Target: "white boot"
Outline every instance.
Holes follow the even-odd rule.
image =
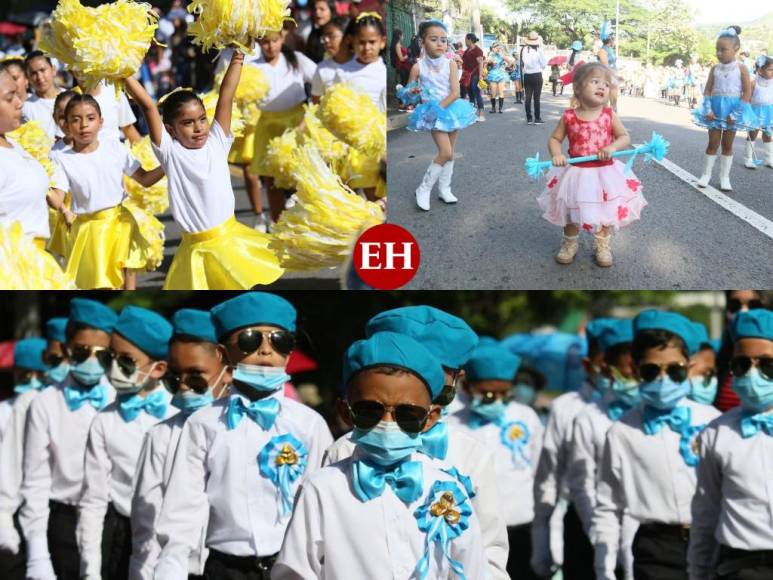
[[[725,191],[732,191],[732,187],[729,179],[729,175],[733,160],[733,155],[722,155],[720,161],[720,190]]]
[[[433,162],[428,168],[424,175],[422,182],[415,192],[417,205],[423,210],[429,211],[430,207],[430,197],[432,189],[439,177],[443,167]]]
[[[745,144],[744,167],[751,169],[756,169],[757,165],[755,162],[755,151],[754,144],[751,140],[747,139]]]
[[[765,151],[765,165],[768,167],[773,168],[773,141],[769,142],[763,142],[763,148]]]
[[[457,203],[458,199],[451,193],[450,185],[453,173],[454,161],[448,161],[443,166],[438,180],[439,198],[446,203],[450,204]]]
[[[704,167],[703,172],[701,176],[697,182],[697,187],[706,187],[711,179],[712,172],[716,159],[716,155],[705,154],[704,159]]]

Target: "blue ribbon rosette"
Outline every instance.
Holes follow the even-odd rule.
[[[420,580],[426,579],[431,565],[431,556],[435,544],[439,545],[444,555],[457,577],[466,580],[463,564],[451,557],[450,550],[452,541],[460,536],[469,526],[469,518],[472,512],[468,496],[452,481],[436,481],[428,494],[425,503],[414,512],[420,530],[425,533],[424,553],[417,565],[415,571]]]
[[[283,517],[289,515],[292,509],[294,495],[292,489],[293,484],[302,474],[306,468],[308,457],[308,452],[302,442],[289,433],[273,437],[261,451],[258,457],[259,470],[262,476],[270,480],[277,488],[280,496],[281,504],[280,515]]]
[[[687,465],[692,467],[696,467],[700,461],[699,452],[699,443],[698,438],[701,432],[705,429],[706,425],[687,425],[683,427],[680,436],[680,454]]]
[[[532,463],[528,455],[528,444],[530,440],[530,432],[528,427],[523,421],[517,420],[503,424],[500,430],[500,440],[507,448],[511,450],[513,463],[517,468],[522,469],[528,468]]]

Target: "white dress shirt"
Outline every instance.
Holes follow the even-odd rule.
[[[157,534],[162,550],[155,572],[155,578],[166,580],[187,578],[190,552],[198,547],[201,527],[208,520],[207,547],[230,555],[266,557],[278,553],[290,518],[280,515],[281,499],[278,488],[259,472],[258,456],[272,438],[289,433],[302,442],[308,452],[307,464],[304,473],[292,486],[296,494],[301,481],[320,467],[324,451],[333,441],[326,423],[319,414],[302,404],[285,397],[281,389],[269,397],[279,400],[281,407],[273,425],[266,431],[246,414],[232,431],[227,428],[226,415],[230,400],[235,397],[249,401],[236,392],[193,414],[183,427],[157,527]]]
[[[117,400],[106,407],[95,417],[90,428],[86,449],[83,488],[79,503],[77,535],[81,561],[81,575],[90,578],[99,578],[101,566],[101,549],[104,521],[109,502],[113,504],[118,513],[126,517],[130,515],[132,492],[138,459],[145,433],[155,424],[177,413],[177,409],[169,404],[172,395],[160,384],[150,393],[163,392],[167,405],[165,416],[159,419],[142,410],[134,420],[127,422],[121,417]]]
[[[16,395],[15,395],[7,399],[0,401],[0,443],[4,437],[5,431],[9,425],[13,407],[13,405]]]
[[[48,556],[47,532],[49,512],[49,500],[76,506],[81,496],[84,473],[84,456],[91,422],[99,412],[87,401],[76,411],[71,411],[64,399],[64,387],[78,385],[69,375],[61,384],[44,389],[32,402],[28,412],[23,464],[23,479],[21,494],[24,501],[20,513],[20,522],[28,547],[28,561]],[[113,401],[116,393],[105,376],[100,383],[107,391],[107,402]]]
[[[161,550],[156,534],[156,525],[168,484],[177,447],[182,429],[189,416],[183,413],[179,413],[154,426],[146,433],[138,462],[131,507],[132,550],[129,574],[130,580],[149,580],[153,578],[153,572]],[[204,544],[206,537],[206,525],[201,526],[199,548],[192,550],[189,562],[189,574],[202,575],[208,552]]]
[[[454,466],[462,475],[470,477],[476,495],[470,500],[481,528],[488,567],[489,578],[508,580],[506,567],[509,550],[507,531],[501,513],[502,502],[500,496],[494,464],[494,454],[477,440],[458,428],[453,426],[448,428],[448,450],[445,460],[430,458],[437,469],[447,469]],[[341,437],[326,450],[323,462],[325,466],[335,463],[353,455],[356,445],[351,439],[351,432]]]
[[[697,476],[697,489],[692,504],[692,524],[688,556],[690,579],[712,579],[714,559],[718,544],[745,551],[773,550],[773,438],[762,431],[745,439],[739,429],[743,411],[741,407],[736,407],[712,422],[701,435],[699,445],[701,458]]]
[[[538,46],[536,49],[525,46],[521,52],[523,61],[522,72],[524,74],[541,73],[546,65],[546,59],[542,47]]]
[[[505,413],[506,422],[520,421],[525,424],[529,432],[529,440],[524,451],[523,464],[515,465],[511,450],[501,442],[501,428],[493,423],[489,423],[474,429],[469,426],[471,411],[467,408],[445,418],[450,428],[457,429],[473,437],[493,452],[495,469],[501,499],[500,512],[506,526],[514,526],[531,522],[534,516],[534,506],[532,493],[535,465],[541,449],[544,429],[537,415],[530,407],[514,402],[507,405]]]
[[[431,459],[417,452],[409,459],[421,462],[423,473],[423,492],[420,498],[407,505],[395,495],[391,487],[386,484],[382,495],[365,502],[354,496],[351,487],[351,464],[357,454],[320,470],[304,481],[280,554],[271,574],[272,580],[302,580],[316,578],[387,580],[414,578],[414,569],[424,554],[425,534],[419,528],[414,513],[425,502],[433,481],[455,481],[453,477],[438,469]],[[473,510],[469,520],[469,527],[450,543],[450,556],[463,564],[466,578],[487,579],[486,560],[478,521]],[[455,578],[446,558],[439,549],[433,549],[427,580]]]
[[[625,510],[641,524],[653,523],[690,525],[691,519],[690,507],[696,486],[696,468],[687,465],[679,452],[680,436],[665,424],[656,435],[648,435],[644,433],[642,410],[638,408],[628,412],[608,430],[599,475],[591,541],[596,546],[595,563],[597,579],[615,580],[614,571],[620,537],[620,520]],[[684,398],[676,405],[691,408],[691,425],[705,425],[721,414],[717,409]]]

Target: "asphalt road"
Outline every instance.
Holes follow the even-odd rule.
[[[420,269],[407,289],[719,289],[734,287],[769,287],[773,279],[773,239],[719,205],[663,166],[637,161],[634,170],[642,182],[647,205],[639,221],[623,229],[613,238],[614,267],[602,269],[593,264],[590,236],[584,235],[575,263],[562,267],[553,260],[561,240],[561,230],[544,220],[535,199],[546,183],[529,181],[522,162],[539,151],[543,160],[547,155],[547,140],[569,99],[542,92],[544,125],[526,126],[524,109],[508,95],[504,114],[487,115],[487,121],[465,129],[458,137],[453,191],[460,201],[455,207],[442,203],[434,191],[431,212],[422,212],[415,204],[414,192],[436,151],[429,134],[414,134],[403,129],[391,131],[388,136],[388,221],[406,227],[418,240],[422,252]],[[688,109],[646,99],[623,97],[619,108],[633,143],[645,143],[655,130],[671,142],[668,159],[696,177],[700,175],[708,133],[691,123]],[[727,195],[744,206],[742,213],[773,220],[773,168],[745,169],[742,162],[745,133],[737,133],[735,160],[730,177],[735,191]],[[718,189],[718,162],[711,183]]]

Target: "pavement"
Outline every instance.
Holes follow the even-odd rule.
[[[689,109],[649,99],[622,97],[619,112],[633,143],[644,143],[655,130],[671,142],[666,165],[637,161],[633,170],[643,183],[643,193],[648,202],[640,220],[621,230],[611,242],[616,263],[610,268],[599,268],[592,263],[591,236],[583,235],[580,251],[572,265],[562,266],[553,261],[561,239],[561,230],[543,219],[536,200],[546,183],[528,179],[522,166],[526,158],[539,153],[545,159],[548,138],[568,102],[568,96],[553,97],[549,92],[542,92],[543,125],[527,126],[523,109],[508,93],[504,114],[486,114],[487,120],[461,131],[457,143],[453,193],[461,200],[455,205],[444,205],[433,191],[431,212],[424,212],[415,205],[414,191],[436,152],[430,136],[396,128],[388,133],[389,221],[407,228],[418,240],[421,250],[421,267],[407,289],[723,289],[733,287],[768,287],[773,277],[773,169],[762,167],[755,170],[744,169],[742,158],[745,133],[737,133],[734,164],[730,176],[734,191],[725,195],[713,189],[699,190],[691,184],[701,172],[708,132],[692,124]],[[718,162],[711,183],[718,190]]]

